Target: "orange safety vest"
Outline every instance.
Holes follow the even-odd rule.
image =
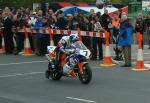
[[[117,20],[115,19],[112,20],[112,25],[116,27],[119,25],[120,19],[118,18]]]

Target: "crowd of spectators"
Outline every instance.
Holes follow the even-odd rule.
[[[100,19],[101,15],[101,13],[99,12],[97,13],[96,14],[92,8],[88,16],[87,14],[86,16],[81,12],[73,14],[70,14],[64,15],[63,11],[60,10],[54,13],[52,9],[47,10],[44,14],[42,10],[39,10],[33,11],[28,8],[26,8],[22,7],[16,10],[17,9],[11,9],[7,7],[6,8],[2,10],[1,8],[0,13],[0,26],[3,27],[4,27],[3,32],[7,31],[6,32],[4,36],[8,36],[8,39],[7,37],[5,38],[6,46],[6,54],[12,54],[14,46],[12,42],[13,38],[13,36],[15,36],[17,51],[15,54],[22,53],[24,42],[23,42],[25,37],[24,33],[18,32],[14,33],[12,32],[12,28],[16,28],[17,30],[22,29],[23,29],[23,26],[29,27],[34,29],[37,31],[42,28],[45,27],[49,27],[57,29],[64,29],[77,30],[77,28],[79,28],[84,31],[100,31],[102,26],[107,29],[107,25],[110,18],[106,9],[104,15],[102,15],[103,20]],[[33,50],[37,55],[43,55],[46,53],[46,45],[48,45],[49,43],[49,35],[43,35],[39,33],[36,34],[38,35],[29,35],[30,43]],[[95,38],[83,37],[83,41],[87,47],[91,49],[96,46],[91,45],[91,44]],[[55,46],[61,37],[60,35],[54,35],[54,40]],[[100,49],[101,53],[100,51],[101,56],[100,58],[101,60],[103,56],[102,53],[102,49]],[[96,48],[94,48],[94,51],[96,51]],[[98,21],[100,25],[96,25],[98,24]],[[97,56],[93,57],[96,58],[96,57]],[[41,46],[44,45],[45,45],[45,46]]]
[[[121,12],[119,11],[114,13],[113,17],[108,16],[108,10],[104,9],[104,14],[100,15],[102,14],[99,12],[95,13],[93,9],[91,9],[89,15],[85,15],[81,12],[76,12],[78,13],[64,15],[63,11],[59,10],[55,12],[51,9],[50,9],[45,12],[41,11],[43,10],[38,10],[34,11],[27,8],[22,7],[18,9],[11,9],[7,7],[3,8],[5,9],[0,9],[0,31],[3,31],[5,42],[6,55],[7,54],[13,54],[11,53],[17,54],[21,54],[23,50],[24,46],[24,44],[25,34],[20,32],[12,32],[12,28],[16,28],[17,30],[22,29],[23,29],[23,26],[29,27],[35,29],[37,32],[36,36],[30,33],[29,32],[29,37],[32,50],[38,55],[44,55],[46,52],[46,46],[50,44],[49,35],[44,35],[38,32],[41,28],[45,27],[49,27],[58,29],[77,30],[77,28],[79,28],[84,31],[89,31],[104,32],[104,30],[110,32],[112,37],[115,44],[118,44],[118,42],[114,40],[118,40],[119,31],[121,22]],[[104,39],[102,38],[83,36],[82,38],[83,42],[92,52],[92,59],[95,60],[97,59],[102,60],[103,58],[103,48],[102,44],[104,43]],[[146,25],[147,30],[150,31],[150,13],[148,13],[147,19],[143,21],[143,17],[139,15],[137,18],[135,26],[135,31],[138,32],[142,32],[142,35],[145,27]],[[56,46],[58,41],[61,37],[61,35],[54,35],[54,43]],[[116,48],[118,47],[115,47],[117,59],[118,59],[120,51],[121,50]],[[16,45],[14,45],[13,37],[14,39],[15,37]],[[2,41],[0,36],[0,42]],[[149,43],[149,49],[150,47],[150,41]],[[16,48],[15,50],[14,52],[14,48]],[[143,22],[146,21],[145,23]],[[1,28],[4,27],[3,29]]]

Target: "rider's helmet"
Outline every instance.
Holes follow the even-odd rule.
[[[68,44],[69,38],[69,36],[63,36],[59,42],[58,44],[60,45],[64,45]]]
[[[74,34],[71,34],[69,39],[71,44],[72,43],[73,43],[79,40],[78,34],[76,33],[72,33]]]

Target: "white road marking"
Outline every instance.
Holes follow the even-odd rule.
[[[149,64],[150,64],[150,61],[144,61],[144,63]]]
[[[94,101],[83,99],[71,97],[65,97],[68,99],[80,101],[90,103],[96,103],[96,101]]]
[[[145,67],[149,69],[150,69],[150,64],[144,64]]]
[[[17,73],[12,75],[8,75],[10,74],[0,76],[0,78],[2,78],[13,77],[20,76],[33,75],[39,74],[43,74],[45,72],[32,72],[28,73]]]
[[[0,64],[0,66],[15,65],[28,64],[37,63],[44,62],[48,61],[46,60],[42,61],[37,61],[25,62],[20,62],[12,63],[8,63]]]
[[[150,53],[144,53],[142,54],[149,55]]]

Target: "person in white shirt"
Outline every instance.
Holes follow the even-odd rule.
[[[103,59],[103,48],[102,48],[103,39],[99,37],[93,37],[93,52],[92,52],[93,54],[92,54],[92,58],[93,60],[97,60],[97,54],[99,56],[99,60],[102,60]],[[97,16],[96,15],[94,19],[95,19],[95,23],[94,23],[94,30],[95,32],[103,32],[103,29],[100,22],[100,17]],[[98,53],[97,53],[98,50]],[[97,50],[97,49],[99,49]],[[97,48],[98,47],[98,48]]]

